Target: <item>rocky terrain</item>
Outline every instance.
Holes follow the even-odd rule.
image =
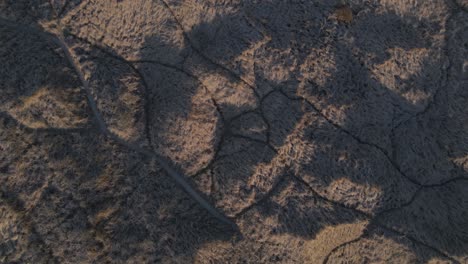
[[[328,0],[0,0],[0,263],[468,263],[468,0]]]

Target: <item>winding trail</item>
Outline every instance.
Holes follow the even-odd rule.
[[[235,223],[220,212],[198,193],[188,182],[183,175],[178,172],[169,165],[169,162],[157,154],[133,144],[129,143],[116,135],[109,130],[97,107],[97,105],[91,93],[91,89],[89,83],[85,78],[80,68],[77,64],[66,43],[63,35],[55,35],[54,42],[58,44],[63,50],[68,61],[72,65],[80,80],[86,92],[87,99],[101,132],[106,136],[112,139],[116,142],[130,149],[140,153],[153,159],[201,206],[207,210],[210,214],[222,222],[232,227],[236,230],[238,229]]]
[[[97,124],[100,132],[105,136],[111,139],[117,143],[129,149],[139,153],[147,157],[156,161],[166,173],[172,177],[188,195],[209,212],[214,217],[223,223],[228,225],[238,232],[238,228],[234,221],[230,219],[208,202],[186,179],[186,177],[174,169],[170,164],[171,162],[158,154],[134,144],[129,143],[109,130],[102,116],[99,111],[95,100],[92,94],[90,85],[88,81],[85,77],[72,53],[63,36],[61,26],[59,25],[54,29],[55,33],[47,32],[41,28],[28,25],[21,25],[0,17],[0,23],[5,25],[23,30],[40,36],[58,45],[63,52],[67,61],[73,68],[79,78],[83,88],[86,94],[87,100]]]

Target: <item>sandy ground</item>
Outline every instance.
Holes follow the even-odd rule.
[[[0,263],[468,263],[468,0],[351,0],[347,1],[277,0],[0,0]]]

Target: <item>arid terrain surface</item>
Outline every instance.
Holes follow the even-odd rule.
[[[468,263],[468,0],[289,0],[0,0],[0,263]]]

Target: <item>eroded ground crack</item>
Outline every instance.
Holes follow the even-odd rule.
[[[145,106],[145,113],[146,119],[145,128],[151,150],[129,143],[110,131],[101,115],[91,92],[89,82],[84,78],[78,63],[71,53],[64,36],[44,32],[40,34],[49,37],[62,48],[69,62],[75,70],[81,81],[86,92],[88,101],[101,133],[127,148],[140,153],[157,161],[165,171],[178,182],[191,197],[218,219],[230,225],[235,225],[231,220],[221,214],[192,188],[183,175],[172,169],[171,162],[155,153],[151,141],[151,135],[149,117],[150,109]],[[365,217],[378,226],[399,235],[403,235],[412,241],[430,248],[452,261],[458,262],[439,250],[398,231],[381,224],[378,219],[384,214],[398,210],[411,205],[419,196],[425,188],[438,188],[457,181],[468,180],[466,177],[457,177],[435,184],[423,184],[405,174],[399,165],[387,150],[376,144],[365,141],[327,117],[319,107],[303,97],[294,98],[279,90],[285,96],[291,100],[301,100],[311,106],[317,114],[324,118],[327,122],[340,131],[351,137],[360,144],[374,148],[381,152],[391,164],[405,179],[418,186],[410,200],[398,207],[385,210],[375,215],[370,214],[329,199],[319,194],[308,183],[298,176],[294,175],[294,178],[307,186],[317,198],[347,209]],[[196,48],[173,11],[166,1],[161,0],[172,15],[183,32],[185,38],[192,48],[204,59],[220,68],[252,89],[260,103],[254,110],[245,112],[226,120],[220,107],[212,96],[211,99],[223,123],[223,127],[219,143],[215,148],[215,154],[206,167],[194,175],[198,175],[210,169],[214,162],[218,159],[218,155],[226,137],[227,126],[234,119],[251,112],[259,114],[267,126],[267,144],[269,144],[271,127],[262,109],[263,102],[268,95],[260,97],[255,87],[246,81],[240,76],[225,66],[215,61]],[[144,84],[145,89],[146,105],[150,104],[151,92],[143,76],[134,63],[155,63],[179,71],[196,80],[203,86],[198,77],[176,66],[161,62],[145,60],[129,61],[101,47],[106,54],[127,64],[138,74]],[[275,193],[281,182],[285,181],[285,177],[281,177],[262,198],[245,208],[233,217],[236,219],[252,208],[261,204]],[[435,102],[436,98],[442,89],[442,85],[436,91],[424,110],[402,122],[392,129],[391,134],[402,124],[415,117],[424,114]],[[325,264],[331,255],[340,248],[358,241],[365,235],[364,231],[360,237],[342,244],[331,250],[324,261]],[[252,141],[261,141],[242,135],[233,134],[229,136],[242,138]],[[63,131],[44,129],[45,132],[69,133],[68,129]],[[33,129],[34,133],[43,130]],[[94,47],[98,45],[86,42]],[[78,36],[71,36],[80,40]]]
[[[444,41],[445,41],[443,49],[445,58],[446,57],[448,65],[444,69],[446,73],[445,74],[444,78],[441,78],[440,82],[433,95],[430,99],[425,108],[406,119],[402,121],[392,128],[390,134],[393,139],[396,130],[403,125],[413,119],[423,116],[428,113],[431,108],[435,107],[437,99],[442,91],[449,89],[450,72],[453,66],[450,56],[449,48],[450,36],[447,34],[445,34]],[[448,5],[452,5],[459,9],[456,11],[465,11],[462,6],[458,5],[457,0],[448,0]],[[448,26],[453,18],[456,14],[454,11],[446,20],[446,26]]]
[[[376,149],[383,154],[390,163],[402,176],[415,185],[429,188],[440,185],[438,184],[424,184],[409,176],[404,172],[396,161],[391,157],[387,150],[374,143],[368,142],[365,141],[348,130],[337,124],[330,119],[323,113],[319,107],[302,96],[298,96],[298,98],[292,98],[279,88],[279,90],[282,94],[291,100],[303,100],[308,104],[322,117],[330,124],[344,133],[350,136],[359,143]],[[227,71],[234,77],[248,85],[253,90],[260,102],[260,109],[261,109],[261,103],[268,95],[261,97],[258,93],[255,88],[234,72],[226,67],[214,61],[195,47],[180,21],[168,3],[164,0],[160,0],[171,14],[184,34],[184,37],[193,49],[204,58],[210,62]],[[446,69],[447,75],[436,90],[427,106],[420,112],[410,118],[411,119],[424,114],[434,105],[437,96],[444,88],[448,86],[448,73],[451,66],[451,61]],[[448,41],[446,38],[446,46],[444,49],[448,58]],[[267,125],[269,125],[261,110],[260,110],[261,115]],[[269,134],[270,128],[268,126],[267,132],[268,143],[269,141]],[[452,180],[456,180],[460,178],[456,178],[440,183],[441,185]],[[456,2],[456,6],[461,9],[460,5]],[[443,81],[447,81],[445,85],[441,85]],[[405,122],[401,122],[398,126]],[[392,132],[397,128],[393,128]],[[409,120],[405,120],[406,123]]]
[[[259,199],[249,205],[234,215],[233,219],[238,219],[244,215],[249,211],[254,208],[254,207],[259,206],[264,203],[272,197],[276,192],[281,184],[285,182],[287,178],[286,174],[281,177],[273,184],[272,188]]]
[[[328,263],[331,256],[336,252],[342,248],[352,244],[358,242],[365,237],[368,233],[369,226],[367,226],[365,230],[361,233],[361,235],[356,238],[345,242],[338,245],[331,250],[330,251],[325,257],[322,263],[325,264],[327,264]]]
[[[250,88],[254,94],[257,100],[259,100],[262,98],[255,87],[243,78],[227,67],[215,61],[205,54],[195,46],[186,31],[183,25],[175,14],[175,13],[168,3],[164,0],[160,0],[171,15],[174,19],[178,26],[182,31],[184,38],[193,50],[198,54],[204,59],[219,68],[228,73],[234,78],[239,80]]]
[[[323,196],[318,193],[306,182],[301,178],[296,175],[293,175],[294,179],[295,179],[305,186],[311,191],[313,195],[319,199],[336,206],[344,209],[349,210],[366,219],[370,222],[369,223],[389,232],[406,238],[414,243],[421,245],[430,249],[447,259],[451,260],[455,263],[460,263],[458,261],[437,248],[417,239],[410,235],[397,230],[384,224],[379,219],[380,213],[374,216],[370,214],[357,209],[335,201],[327,198]]]
[[[136,73],[139,78],[144,89],[143,95],[145,100],[144,107],[145,124],[144,125],[145,132],[145,136],[148,142],[150,150],[154,151],[152,136],[151,125],[150,127],[151,105],[152,100],[151,97],[151,91],[145,77],[137,67],[133,63],[101,46],[93,43],[86,39],[78,36],[72,33],[68,32],[67,35],[96,49],[113,59],[114,59],[123,63],[129,67]]]
[[[281,93],[290,100],[303,101],[313,108],[312,109],[321,117],[325,119],[328,123],[340,131],[344,133],[352,138],[361,145],[365,145],[373,148],[377,150],[382,154],[383,154],[395,170],[406,179],[412,183],[418,186],[429,188],[436,186],[443,185],[454,180],[457,180],[464,177],[459,177],[447,180],[441,183],[433,184],[423,184],[416,180],[408,176],[400,167],[397,162],[390,157],[388,151],[376,144],[365,141],[348,130],[337,124],[327,117],[316,105],[305,98],[299,96],[296,98],[287,95],[284,91],[280,90]]]
[[[80,69],[80,68],[71,54],[63,36],[56,36],[56,41],[63,49],[69,62],[74,68],[83,85],[87,95],[89,104],[95,117],[101,131],[104,135],[112,139],[118,143],[128,148],[145,155],[151,157],[156,160],[159,165],[200,205],[216,218],[224,223],[229,225],[236,229],[237,229],[236,224],[221,213],[199,194],[188,182],[183,175],[173,169],[169,162],[164,158],[153,152],[142,148],[136,145],[128,143],[128,142],[122,139],[110,131],[107,127],[104,120],[100,114],[95,101],[91,94],[91,88]]]
[[[99,129],[102,134],[119,144],[129,149],[142,154],[155,160],[167,174],[173,178],[186,192],[193,199],[201,206],[207,210],[211,215],[220,221],[230,226],[235,230],[238,230],[237,225],[214,207],[197,191],[190,185],[183,175],[174,169],[168,160],[150,150],[145,149],[137,145],[127,142],[109,130],[105,122],[98,109],[96,102],[93,98],[89,82],[84,76],[76,60],[72,55],[60,28],[57,29],[58,33],[54,33],[46,32],[40,28],[17,24],[4,19],[0,17],[0,22],[9,25],[26,30],[31,33],[36,34],[58,45],[64,53],[66,59],[77,75],[86,94],[87,100]]]

